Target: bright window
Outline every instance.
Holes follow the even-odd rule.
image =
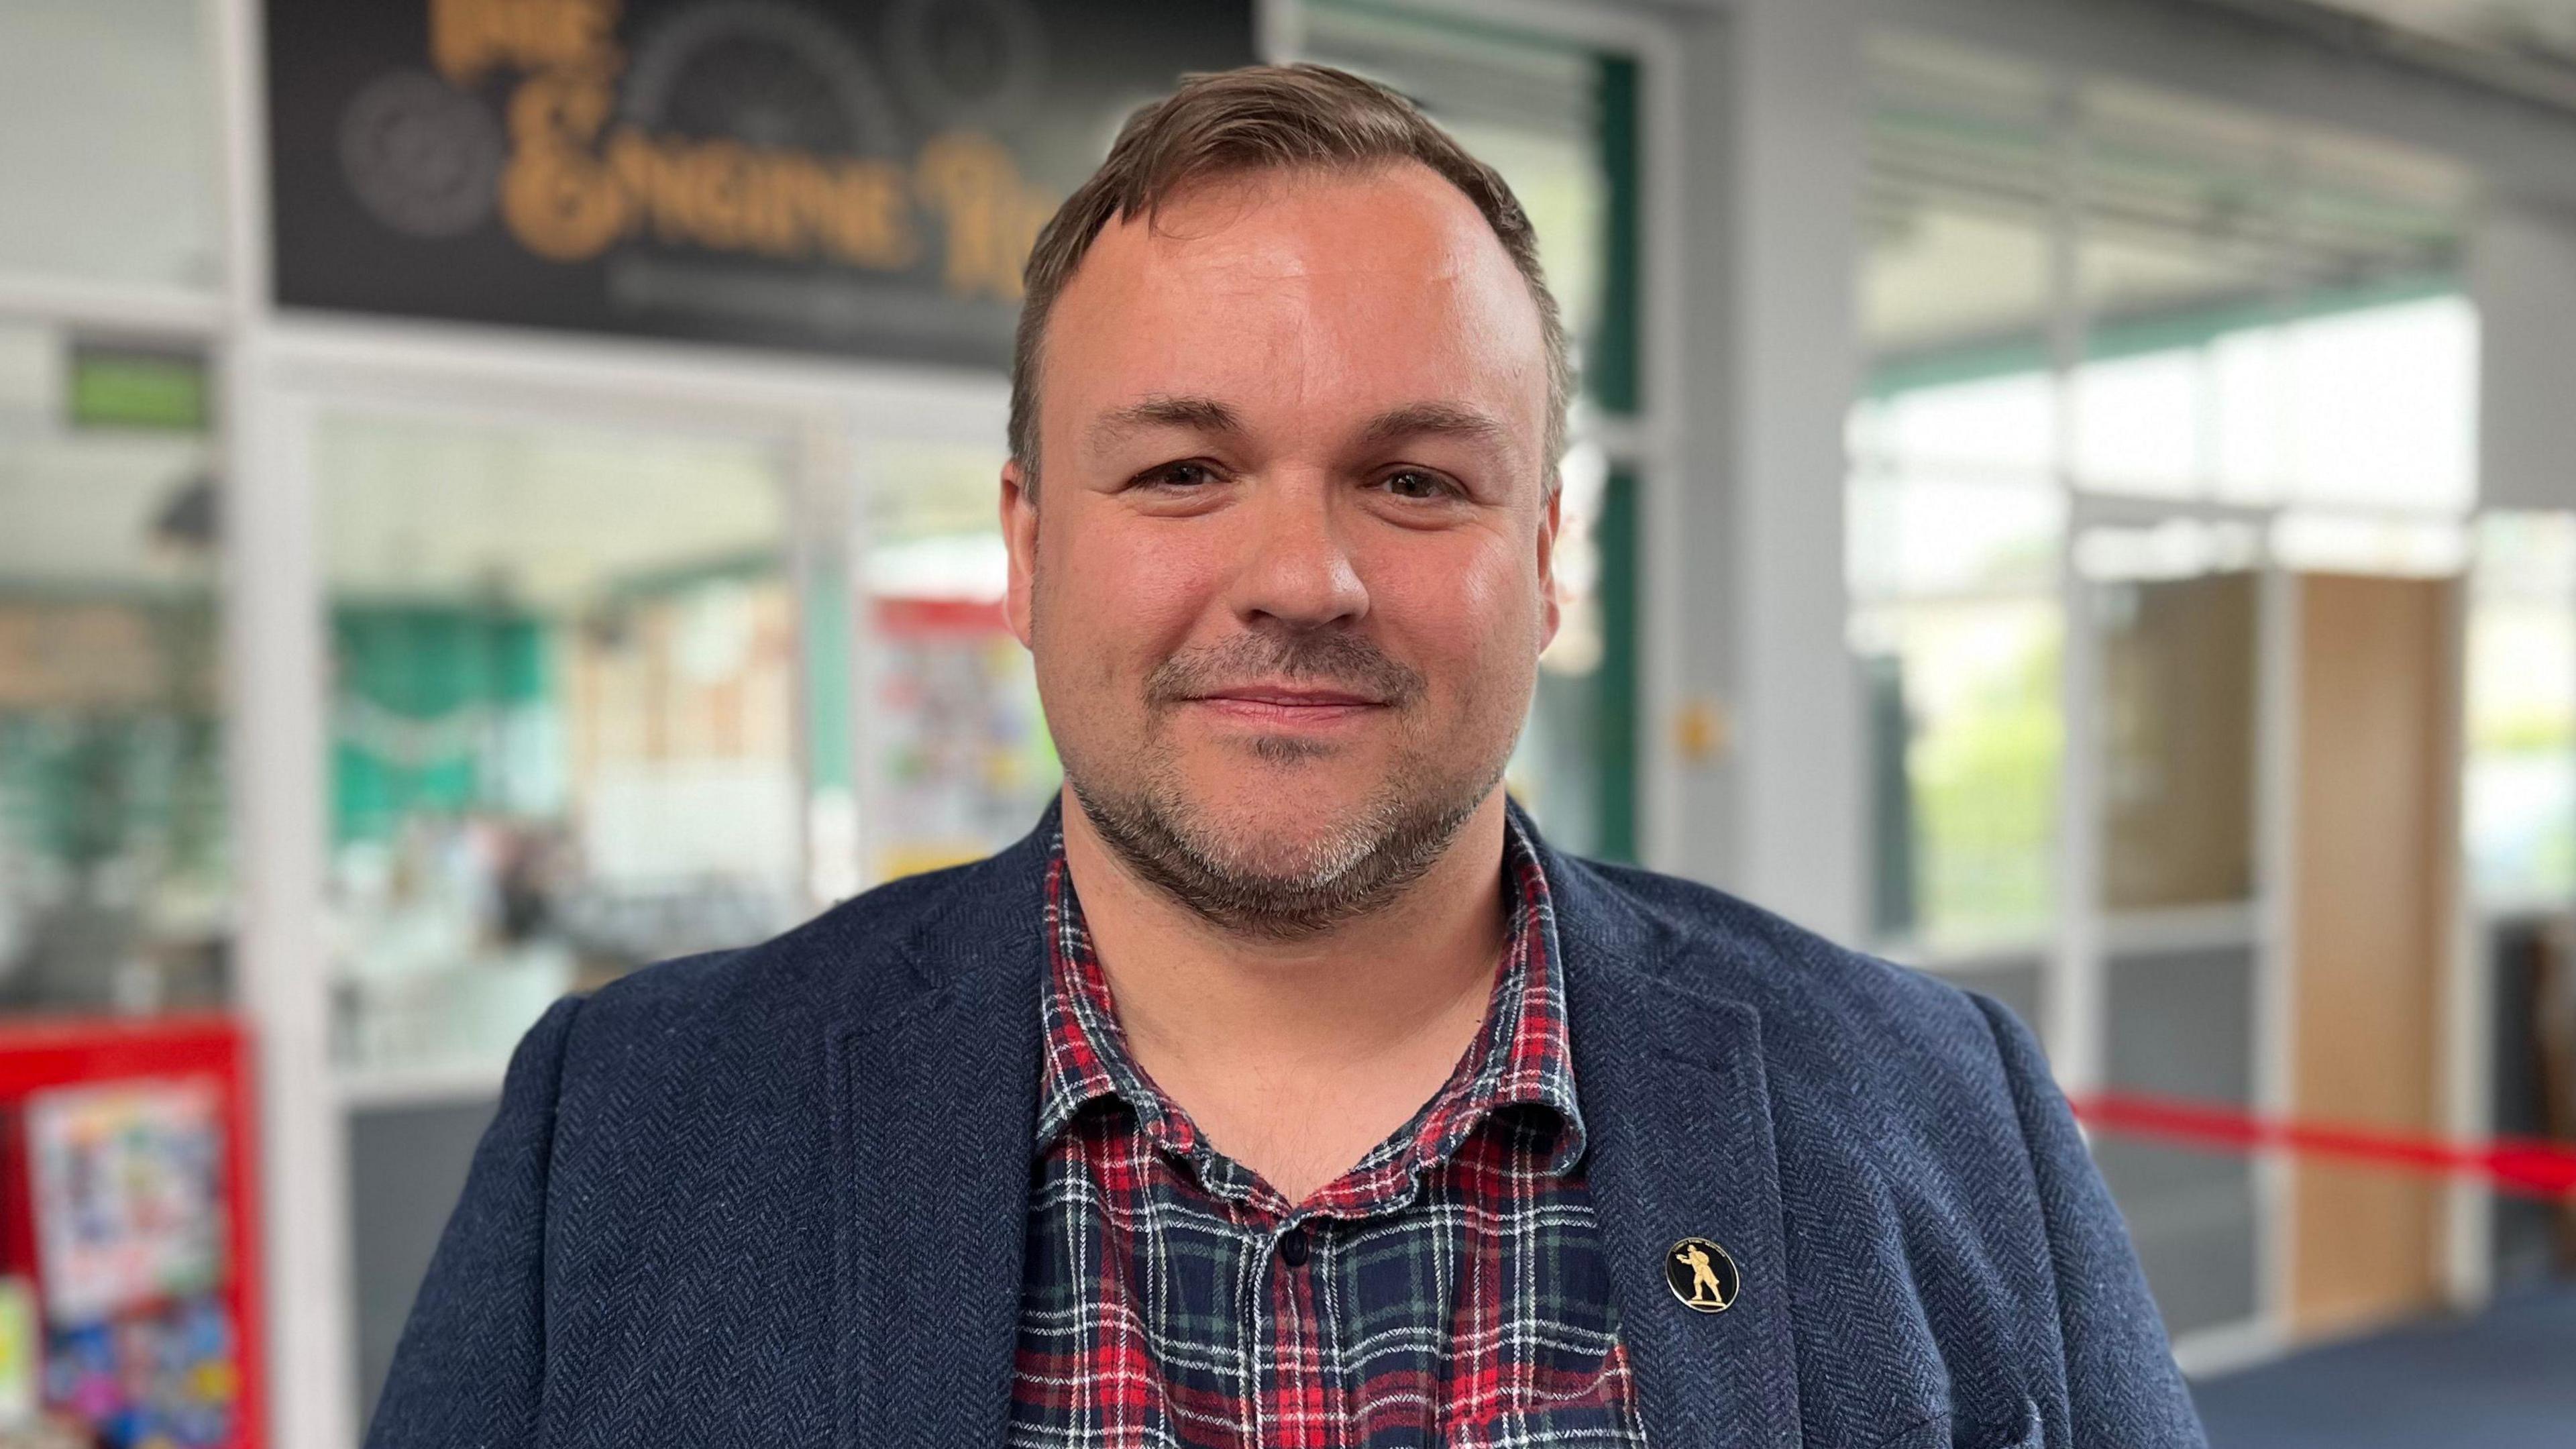
[[[2478,527],[2467,662],[2467,767],[2462,818],[2472,888],[2482,900],[2496,905],[2565,904],[2576,892],[2576,514],[2492,514]]]

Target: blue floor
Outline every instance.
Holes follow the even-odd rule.
[[[2424,1324],[2308,1352],[2251,1370],[2193,1385],[2214,1449],[2514,1449],[2576,1449],[2576,1290],[2561,1289],[2502,1302],[2474,1319]]]

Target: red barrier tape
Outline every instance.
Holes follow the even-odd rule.
[[[2554,1199],[2576,1196],[2576,1148],[2537,1139],[2503,1138],[2473,1145],[2350,1127],[2256,1117],[2231,1107],[2121,1093],[2104,1093],[2073,1101],[2078,1118],[2099,1133],[2152,1138],[2237,1153],[2271,1150],[2342,1159],[2429,1174],[2481,1177],[2508,1193]]]

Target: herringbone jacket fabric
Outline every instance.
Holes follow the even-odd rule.
[[[1043,890],[1053,811],[1032,836],[991,860],[878,888],[756,948],[665,963],[551,1009],[525,1039],[407,1326],[367,1438],[371,1449],[597,1449],[999,1445],[1010,1403],[1039,1074]],[[1595,1211],[1648,1442],[1660,1449],[2170,1449],[2204,1443],[2123,1229],[2028,1032],[1995,1004],[1831,944],[1722,893],[1647,872],[1574,860],[1540,844],[1554,900]],[[1666,1286],[1666,1249],[1692,1235],[1721,1243],[1742,1273],[1732,1308],[1694,1312]]]

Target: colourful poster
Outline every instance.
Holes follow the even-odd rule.
[[[47,1404],[84,1425],[100,1449],[225,1449],[238,1443],[240,1375],[236,1336],[223,1304],[209,1296],[179,1300],[154,1310],[123,1315],[113,1321],[56,1330],[50,1337],[45,1373]]]
[[[209,1078],[82,1085],[36,1093],[27,1098],[26,1117],[41,1288],[47,1317],[56,1327],[99,1322],[126,1309],[161,1299],[210,1291],[223,1280],[226,1227],[221,1171],[224,1145],[219,1085]]]

